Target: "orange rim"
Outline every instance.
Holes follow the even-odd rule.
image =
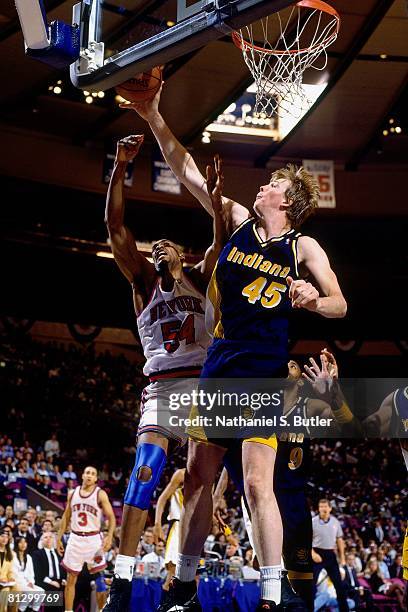
[[[325,2],[321,0],[302,0],[296,3],[296,7],[307,8],[314,10],[319,10],[334,17],[336,20],[336,31],[329,36],[322,42],[316,44],[302,49],[288,50],[272,50],[254,44],[242,39],[241,35],[236,31],[232,31],[232,38],[235,45],[240,49],[245,52],[249,49],[255,50],[265,54],[281,56],[286,55],[296,55],[301,53],[310,52],[323,46],[327,47],[331,42],[335,40],[339,32],[341,20],[340,16],[336,10]]]

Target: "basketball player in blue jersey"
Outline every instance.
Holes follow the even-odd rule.
[[[229,232],[229,239],[221,254],[215,270],[209,295],[215,310],[214,340],[209,350],[202,374],[202,378],[267,378],[285,376],[287,359],[288,317],[292,309],[303,308],[327,317],[344,317],[346,312],[346,303],[326,254],[317,242],[309,237],[300,235],[297,230],[318,205],[318,186],[305,170],[290,166],[272,173],[271,181],[259,188],[253,207],[254,217],[245,206],[223,197],[223,210]],[[251,439],[244,441],[242,453],[245,489],[254,527],[254,536],[261,568],[261,610],[274,609],[281,601],[281,582],[282,523],[273,488],[273,471],[276,449]],[[212,513],[212,486],[227,448],[215,440],[210,446],[190,441],[185,483],[185,500],[181,528],[180,554],[172,587],[174,602],[165,603],[160,610],[171,610],[173,605],[185,603],[194,596],[195,586],[194,576],[203,544],[210,528]],[[125,108],[133,108],[148,122],[172,171],[209,213],[213,215],[205,180],[191,156],[172,134],[158,111],[160,91],[153,100],[142,104],[129,104]],[[310,275],[320,290],[304,278]],[[276,535],[272,542],[269,536],[270,532]]]
[[[354,427],[352,431],[356,437],[365,436],[371,439],[375,437],[381,438],[386,437],[399,438],[403,457],[407,469],[408,471],[408,386],[396,389],[385,398],[378,409],[360,423],[352,415],[338,381],[338,370],[335,358],[332,354],[326,353],[331,369],[328,374],[326,363],[322,362],[320,367],[315,363],[308,367],[305,377],[312,385],[315,393],[324,401],[330,403],[333,413],[337,413],[340,419]],[[403,545],[403,578],[408,582],[408,529],[407,527]],[[318,382],[324,378],[331,383],[323,386]]]
[[[282,432],[278,439],[274,475],[274,488],[283,522],[283,557],[290,585],[285,578],[282,584],[282,599],[285,609],[292,610],[304,609],[298,597],[293,597],[291,586],[304,602],[308,610],[313,610],[313,571],[311,554],[312,548],[312,530],[311,515],[306,496],[306,487],[310,472],[310,437],[314,432],[306,425],[304,428],[297,428],[295,433]],[[333,417],[337,430],[342,431],[343,419],[336,417],[327,402],[310,396],[310,387],[304,384],[301,368],[296,361],[290,360],[287,365],[288,375],[284,395],[284,408],[283,413],[286,418],[300,417],[305,421],[314,417],[327,418]],[[214,512],[226,488],[229,474],[242,496],[243,513],[248,536],[252,547],[256,552],[249,509],[245,497],[239,447],[235,447],[227,452],[224,458],[224,469],[214,493]],[[322,358],[327,364],[327,375],[336,376],[335,366],[331,364],[332,355],[325,348],[321,354]],[[326,380],[326,373],[320,373],[319,379]],[[270,444],[272,439],[263,442]],[[311,358],[311,364],[316,362]]]
[[[167,384],[173,379],[184,377],[198,376],[203,362],[210,339],[205,328],[205,292],[224,239],[221,196],[222,174],[219,160],[215,160],[217,176],[211,166],[206,169],[211,198],[214,202],[213,244],[208,248],[203,261],[187,272],[183,270],[183,256],[172,242],[164,239],[154,244],[152,250],[153,264],[138,251],[136,242],[129,229],[124,223],[124,208],[123,185],[127,163],[135,158],[143,141],[143,136],[137,135],[122,139],[118,143],[114,167],[108,191],[105,215],[113,255],[121,271],[131,284],[139,334],[146,361],[143,372],[150,380],[142,395],[141,408],[135,464],[125,497],[119,551],[115,565],[113,581],[105,611],[114,612],[126,612],[129,607],[136,551],[145,522],[152,495],[157,485],[166,462],[167,454],[181,443],[182,439],[174,429],[166,429],[160,419],[161,403],[159,399],[161,381],[165,379]]]

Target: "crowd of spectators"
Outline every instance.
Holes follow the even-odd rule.
[[[85,348],[72,344],[68,346],[55,342],[36,342],[28,336],[14,337],[3,335],[0,339],[0,385],[2,396],[3,415],[2,429],[13,433],[13,437],[24,432],[35,432],[35,440],[45,440],[53,430],[63,438],[63,449],[58,449],[50,438],[48,448],[42,447],[47,458],[64,458],[64,454],[69,453],[72,459],[81,463],[102,457],[111,462],[116,460],[115,468],[126,464],[126,449],[134,447],[135,420],[138,416],[141,389],[144,383],[140,364],[128,361],[123,355],[115,356],[107,351],[97,354],[92,345]],[[111,444],[107,443],[107,431]]]
[[[121,501],[132,468],[139,407],[139,394],[144,382],[140,367],[124,358],[105,353],[98,355],[91,349],[64,346],[53,343],[42,344],[27,338],[3,342],[0,355],[0,382],[5,410],[0,433],[0,530],[21,560],[30,554],[33,565],[26,563],[28,576],[35,575],[35,558],[43,547],[55,548],[55,536],[68,492],[78,484],[85,465],[94,463],[98,469],[99,484],[106,489],[111,499]],[[311,465],[308,492],[311,508],[316,511],[318,499],[325,497],[330,499],[336,516],[342,525],[346,547],[346,562],[354,568],[358,577],[366,579],[374,592],[380,592],[385,580],[401,577],[401,555],[406,516],[407,479],[398,440],[377,440],[373,443],[359,440],[316,441],[311,445]],[[224,520],[232,528],[232,536],[228,539],[215,521],[204,548],[208,561],[217,561],[218,568],[233,567],[233,560],[240,557],[243,576],[254,578],[253,553],[248,541],[242,516],[239,492],[229,483],[225,496]],[[24,482],[57,504],[61,510],[42,512],[31,507],[16,515],[13,505],[14,491],[18,482]],[[148,526],[139,545],[138,560],[158,563],[160,576],[164,574],[164,542],[154,545],[152,529]],[[185,466],[186,451],[182,448],[167,464],[154,503],[176,469]],[[117,553],[119,531],[109,558],[112,564]],[[147,523],[153,525],[154,504]],[[44,589],[43,583],[35,577],[35,584]]]

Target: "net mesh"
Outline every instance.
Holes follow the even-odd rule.
[[[255,113],[264,113],[269,117],[291,115],[299,118],[312,104],[303,85],[303,76],[306,69],[310,68],[320,71],[325,70],[328,59],[326,48],[336,40],[339,27],[338,15],[329,14],[321,10],[304,7],[300,3],[292,7],[289,14],[284,20],[279,12],[263,19],[255,25],[257,33],[263,40],[256,42],[254,25],[249,25],[232,34],[235,44],[242,49],[244,59],[255,81],[256,94]]]

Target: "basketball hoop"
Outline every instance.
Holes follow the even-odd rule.
[[[336,40],[340,26],[340,17],[336,10],[322,0],[301,0],[290,9],[286,19],[285,13],[276,13],[257,22],[232,33],[233,42],[242,51],[243,57],[255,81],[256,93],[255,113],[264,113],[267,117],[292,115],[299,118],[311,105],[303,85],[303,76],[306,69],[324,70],[327,64],[327,48]],[[259,41],[256,37],[263,37],[263,41]]]

